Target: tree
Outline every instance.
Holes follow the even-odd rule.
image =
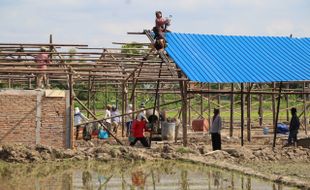
[[[136,54],[145,53],[145,50],[143,49],[143,45],[139,44],[136,44],[136,42],[131,43],[133,44],[126,44],[121,47],[122,48],[121,53],[132,54]]]

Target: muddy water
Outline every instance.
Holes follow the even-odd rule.
[[[201,165],[176,162],[141,162],[137,163],[119,162],[111,162],[107,163],[97,162],[85,162],[73,162],[57,163],[34,165],[0,164],[0,190],[46,190],[68,190],[83,189],[90,190],[95,189],[108,190],[112,189],[119,190],[160,190],[164,189],[171,190],[175,189],[182,190],[193,190],[226,189],[241,189],[248,190],[252,189],[273,190],[287,190],[295,188],[269,182],[232,172],[208,167]]]

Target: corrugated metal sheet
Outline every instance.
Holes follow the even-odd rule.
[[[169,55],[188,77],[192,81],[218,83],[263,82],[296,81],[301,81],[310,80],[310,38],[269,37],[234,36],[212,35],[174,33],[173,33],[167,33],[166,38],[168,45],[166,50]]]

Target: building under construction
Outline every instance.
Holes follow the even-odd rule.
[[[113,96],[114,102],[120,109],[122,120],[122,135],[111,134],[112,138],[122,145],[125,134],[125,125],[126,107],[130,102],[133,106],[133,118],[139,110],[139,96],[149,95],[152,99],[146,108],[160,111],[168,105],[175,105],[175,116],[181,120],[182,140],[183,146],[187,145],[188,133],[192,133],[192,120],[198,118],[207,120],[211,124],[212,108],[217,107],[228,112],[224,127],[229,136],[239,136],[241,145],[252,140],[252,132],[265,126],[276,129],[278,121],[289,121],[289,111],[293,105],[297,108],[302,126],[301,130],[306,134],[309,125],[310,63],[310,38],[228,36],[173,33],[166,33],[166,40],[169,46],[163,51],[157,51],[154,47],[155,42],[152,34],[148,29],[142,32],[129,32],[128,35],[146,35],[150,42],[143,43],[125,43],[115,42],[120,48],[95,48],[82,44],[67,44],[55,43],[51,35],[48,43],[35,44],[31,43],[0,43],[0,83],[1,87],[0,96],[0,107],[2,111],[0,118],[0,144],[10,142],[32,144],[44,144],[59,147],[73,147],[75,142],[73,118],[75,105],[79,105],[91,119],[88,123],[97,122],[105,127],[105,120],[98,109],[96,96],[101,95],[107,100]],[[45,70],[39,69],[34,57],[39,54],[41,46],[48,47],[47,53],[51,62]],[[49,89],[37,89],[35,80],[38,74],[44,74],[48,76]],[[264,104],[267,100],[271,102],[271,114],[267,117],[264,113]],[[257,101],[258,117],[253,117],[253,99]],[[162,98],[169,94],[174,94],[175,100],[167,102]],[[274,130],[272,145],[276,146],[276,130]],[[110,102],[100,102],[103,107]],[[81,94],[85,95],[84,100],[80,99]],[[279,118],[279,112],[283,113]]]

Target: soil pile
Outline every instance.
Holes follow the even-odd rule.
[[[301,147],[290,147],[278,148],[272,149],[274,148],[268,147],[260,148],[256,150],[247,149],[242,147],[243,148],[233,149],[229,149],[225,151],[238,160],[241,161],[253,160],[254,161],[286,161],[291,160],[306,161],[310,161],[310,149],[305,148]]]
[[[226,149],[219,151],[209,151],[204,144],[186,147],[179,145],[170,144],[166,143],[167,144],[153,145],[151,149],[140,148],[136,147],[114,145],[106,144],[97,147],[93,146],[78,148],[74,150],[68,149],[58,149],[47,146],[40,145],[34,146],[26,146],[19,144],[4,145],[0,146],[0,159],[9,162],[16,162],[25,163],[51,161],[59,161],[68,159],[73,160],[96,160],[105,161],[122,159],[129,160],[143,160],[166,159],[176,159],[194,156],[209,160],[233,161],[237,162],[246,161],[305,161],[310,162],[310,149],[299,147],[288,147],[271,149],[271,147],[266,147],[253,150],[244,147],[232,149]]]
[[[7,145],[0,146],[0,159],[7,162],[29,163],[34,162],[59,161],[64,160],[100,160],[104,161],[122,159],[130,160],[134,159],[139,160],[151,160],[154,158],[149,151],[142,149],[139,151],[133,150],[135,149],[130,147],[116,146],[112,146],[107,144],[101,147],[90,147],[73,150],[67,149],[66,150],[60,149],[56,149],[49,146],[38,145],[36,146],[25,146],[21,144],[13,144]]]

